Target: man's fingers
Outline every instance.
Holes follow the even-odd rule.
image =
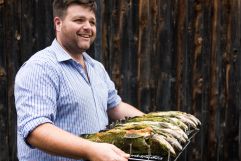
[[[123,157],[128,159],[130,156],[130,155],[121,150],[120,149],[113,145],[113,149],[112,147],[113,151],[114,151],[119,155]]]

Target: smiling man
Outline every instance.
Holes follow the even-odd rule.
[[[120,97],[117,93],[114,84],[110,79],[103,65],[90,57],[86,52],[95,39],[96,35],[96,3],[92,0],[54,0],[53,5],[53,10],[56,38],[50,46],[36,53],[24,64],[16,75],[15,84],[15,98],[18,121],[18,155],[19,161],[53,161],[62,160],[66,161],[71,160],[81,160],[85,159],[93,161],[127,161],[130,156],[113,145],[104,143],[96,143],[77,137],[82,134],[94,133],[104,129],[108,123],[109,118],[115,120],[139,115],[143,115],[143,113],[127,103],[122,102]]]

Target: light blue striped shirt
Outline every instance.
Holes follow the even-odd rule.
[[[20,161],[66,161],[71,159],[60,157],[50,155],[26,144],[25,140],[29,133],[40,124],[47,123],[51,123],[62,129],[76,135],[92,133],[105,129],[108,122],[107,110],[114,107],[120,103],[121,99],[118,95],[113,82],[110,79],[106,71],[101,63],[91,58],[87,53],[83,53],[88,75],[87,77],[84,70],[80,64],[71,58],[69,54],[64,50],[55,39],[52,44],[52,45],[36,53],[21,67],[16,76],[15,83],[15,100],[17,113],[18,143],[18,157]]]

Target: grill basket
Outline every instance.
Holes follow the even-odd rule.
[[[183,149],[174,157],[172,157],[169,155],[166,157],[155,155],[131,155],[131,157],[127,160],[132,161],[177,161],[180,156],[181,156],[188,146],[190,144],[191,140],[199,131],[198,129],[194,130],[191,130],[187,132],[189,140],[187,142],[183,147]]]

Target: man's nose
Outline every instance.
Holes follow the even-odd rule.
[[[91,25],[89,21],[86,21],[83,26],[84,29],[90,29],[91,27]]]

